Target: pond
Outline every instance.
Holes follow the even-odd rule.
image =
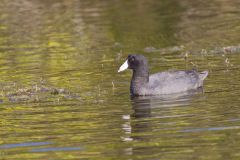
[[[107,0],[100,1],[62,0],[57,1],[3,0],[0,5],[0,116],[0,159],[14,160],[19,159],[136,159],[170,159],[175,160],[206,159],[213,160],[240,159],[240,80],[240,2],[235,0],[192,1],[188,0],[179,1],[175,0],[150,0],[146,1],[134,0],[113,1]],[[205,81],[203,92],[189,95],[176,95],[139,97],[131,98],[129,91],[131,71],[116,73],[119,67],[130,53],[136,53],[143,54],[148,60],[151,73],[172,69],[181,70],[188,70],[194,68],[200,71],[209,70],[209,75]]]

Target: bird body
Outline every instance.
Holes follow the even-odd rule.
[[[194,90],[199,88],[203,86],[203,80],[207,77],[208,73],[208,71],[198,72],[196,70],[182,71],[168,71],[160,72],[150,75],[149,74],[147,61],[145,57],[141,55],[129,55],[125,63],[124,62],[125,66],[122,65],[119,70],[119,72],[124,70],[127,69],[132,69],[133,71],[132,78],[130,86],[130,93],[137,96],[142,95],[152,95],[171,94],[188,91],[189,90]]]

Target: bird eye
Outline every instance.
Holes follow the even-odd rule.
[[[135,56],[131,55],[128,56],[128,61],[130,62],[134,62],[135,60]]]

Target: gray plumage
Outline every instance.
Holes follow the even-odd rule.
[[[148,65],[147,61],[145,57],[141,55],[129,55],[127,59],[128,67],[128,69],[132,69],[133,73],[130,87],[130,91],[132,95],[153,95],[170,94],[188,91],[189,90],[193,90],[198,89],[198,88],[203,86],[203,80],[207,77],[208,73],[208,71],[198,72],[196,70],[182,71],[168,71],[156,73],[149,76]]]

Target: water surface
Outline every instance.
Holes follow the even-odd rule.
[[[28,0],[12,1],[3,0],[0,5],[0,86],[1,90],[0,99],[0,159],[140,159],[171,159],[175,160],[202,159],[239,159],[240,139],[240,102],[239,98],[240,92],[240,21],[239,2],[234,0],[192,1],[188,0],[180,1],[173,0],[127,1],[69,1],[65,0],[57,1],[32,1]],[[209,75],[205,82],[204,91],[192,94],[131,98],[129,94],[129,87],[131,72],[117,73],[118,68],[129,53],[140,53],[148,57],[151,73],[172,69],[186,69],[209,70]]]

